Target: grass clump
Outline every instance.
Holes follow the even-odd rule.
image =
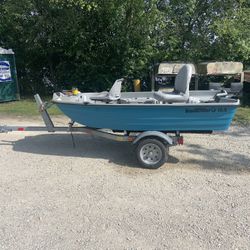
[[[235,122],[243,125],[250,125],[250,107],[246,107],[248,106],[244,107],[240,107],[238,108],[236,113],[234,119]]]
[[[34,99],[30,98],[26,98],[19,101],[14,101],[10,102],[0,103],[0,114],[9,115],[32,116],[36,116],[39,115],[38,109],[36,103]],[[58,106],[54,105],[52,107],[48,109],[49,113],[52,115],[60,115],[63,113],[56,107]]]

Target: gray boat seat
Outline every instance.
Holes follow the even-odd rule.
[[[121,79],[117,79],[113,85],[109,92],[104,92],[100,93],[95,96],[93,96],[89,99],[96,101],[102,101],[107,102],[114,101],[120,99],[121,95],[121,86],[124,79],[122,77]]]
[[[174,90],[175,91],[171,92],[158,91],[154,93],[155,98],[159,101],[170,103],[183,102],[187,102],[189,98],[189,87],[192,75],[192,68],[190,65],[186,64],[187,65],[182,66],[175,79],[175,83]]]

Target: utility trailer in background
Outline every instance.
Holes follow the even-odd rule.
[[[220,90],[224,89],[225,90],[230,94],[241,95],[242,93],[244,79],[243,64],[240,62],[225,61],[223,62],[203,62],[196,65],[197,71],[198,76],[199,74],[199,78],[210,77],[216,77],[227,78],[228,83],[226,87],[224,86],[222,81],[209,81],[209,89]]]

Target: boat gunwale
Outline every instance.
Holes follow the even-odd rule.
[[[129,104],[131,103],[126,104],[122,104],[112,103],[114,104],[108,103],[109,104],[103,103],[104,104],[96,103],[86,103],[68,102],[56,100],[52,100],[51,102],[57,104],[77,105],[86,106],[92,106],[96,107],[100,106],[104,107],[120,107],[118,106],[127,107],[134,107],[132,106],[139,107],[183,107],[197,107],[202,106],[200,107],[208,106],[206,107],[213,106],[238,106],[240,105],[240,101],[239,99],[235,102],[231,102],[233,103],[228,102],[228,103],[224,102],[218,103],[220,102],[210,103],[173,103],[171,104],[167,103],[163,104],[137,103]]]

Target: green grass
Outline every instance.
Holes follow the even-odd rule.
[[[0,104],[0,114],[9,115],[30,116],[35,116],[39,115],[36,104],[34,99],[28,98],[20,101],[1,103]],[[244,125],[249,125],[250,123],[250,107],[239,107],[234,118],[234,122]],[[56,107],[58,106],[54,105],[48,110],[51,115],[60,115],[63,113]]]
[[[9,115],[16,116],[14,115],[27,116],[35,116],[39,115],[39,114],[35,100],[31,98],[27,98],[19,101],[9,102],[4,103],[0,103],[0,114]],[[56,105],[54,105],[48,110],[51,115],[60,115],[62,114],[60,110],[58,109]]]
[[[250,107],[239,107],[237,110],[235,117],[234,116],[234,121],[237,123],[239,123],[243,125],[250,125]]]

